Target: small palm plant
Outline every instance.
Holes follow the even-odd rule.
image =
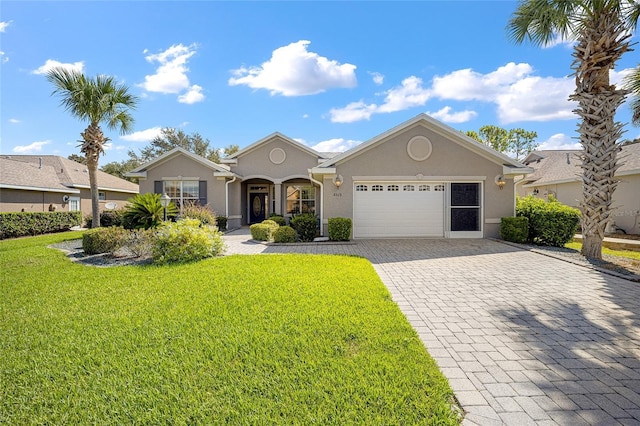
[[[132,229],[145,229],[156,228],[162,223],[164,215],[164,209],[160,201],[161,194],[148,193],[143,194],[138,194],[135,198],[129,199],[129,204],[124,215],[125,226]],[[175,217],[179,211],[174,203],[170,203],[167,208],[167,218]]]

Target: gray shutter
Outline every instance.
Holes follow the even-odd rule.
[[[199,205],[204,206],[207,204],[207,181],[199,181]]]
[[[161,194],[163,194],[163,181],[154,181],[154,193]]]

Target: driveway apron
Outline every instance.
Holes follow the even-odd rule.
[[[470,239],[458,240],[430,239],[380,240],[359,240],[354,244],[266,245],[250,241],[247,229],[225,235],[230,254],[290,253],[346,254],[363,256],[370,260],[395,301],[412,325],[448,380],[465,413],[464,425],[618,425],[640,425],[640,284],[600,273],[594,270],[494,241]]]

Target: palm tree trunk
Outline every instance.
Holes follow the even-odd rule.
[[[99,192],[97,174],[99,159],[100,154],[104,152],[103,144],[109,140],[104,135],[100,127],[96,124],[92,124],[81,134],[82,138],[81,152],[85,153],[87,167],[89,174],[92,211],[92,228],[100,227],[99,198]]]
[[[616,188],[617,182],[614,176],[618,168],[617,157],[620,147],[616,142],[622,135],[622,124],[614,121],[616,109],[624,102],[626,90],[618,90],[609,81],[609,72],[623,53],[627,51],[629,47],[623,24],[615,14],[604,12],[593,16],[593,25],[585,25],[574,51],[574,61],[573,66],[576,70],[576,89],[570,99],[578,101],[578,107],[575,111],[582,119],[578,131],[582,148],[582,178],[583,198],[580,205],[582,212],[582,229],[583,237],[582,254],[587,257],[601,259],[605,227],[610,219],[612,195]]]

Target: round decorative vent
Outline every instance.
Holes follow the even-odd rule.
[[[432,151],[432,145],[431,141],[427,138],[423,136],[415,136],[408,142],[407,147],[407,152],[410,157],[411,158],[416,161],[423,161],[427,159],[431,155]]]
[[[286,154],[284,150],[280,148],[275,148],[270,151],[269,158],[272,163],[276,164],[280,164],[284,162],[286,158]]]

